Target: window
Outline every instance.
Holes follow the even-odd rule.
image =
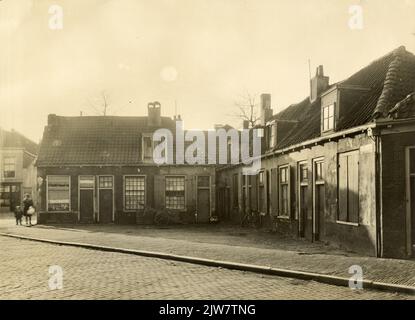
[[[142,137],[142,149],[143,153],[142,157],[143,161],[148,161],[152,160],[153,156],[153,144],[152,137],[146,135]]]
[[[358,151],[354,151],[338,155],[338,177],[339,181],[338,188],[338,202],[339,206],[338,210],[338,221],[358,224],[359,200],[358,187],[359,171],[358,167],[359,161],[358,157],[359,157]]]
[[[79,189],[94,189],[95,181],[95,177],[93,176],[79,176]]]
[[[15,176],[16,165],[16,161],[15,158],[11,157],[8,157],[4,158],[4,177],[7,178],[14,178]]]
[[[186,209],[185,208],[185,176],[172,176],[166,177],[165,194],[165,199],[166,209],[182,210]]]
[[[113,177],[111,176],[100,176],[99,179],[99,188],[102,189],[112,189],[113,187]]]
[[[124,206],[125,210],[134,210],[143,209],[145,204],[145,176],[125,176],[124,181],[125,195],[124,200],[125,202]]]
[[[280,167],[279,172],[279,191],[280,189],[279,196],[279,212],[278,216],[290,218],[290,187],[289,183],[290,179],[290,173],[289,166],[284,166],[286,167]]]
[[[264,171],[260,171],[262,172],[259,172],[258,177],[259,184],[262,185],[264,184]]]
[[[53,212],[66,212],[70,211],[70,176],[47,176],[47,210]]]
[[[11,186],[9,185],[0,185],[0,207],[10,207],[10,198]]]
[[[308,168],[307,164],[300,164],[300,168],[299,172],[300,176],[300,183],[308,183]]]
[[[238,174],[234,174],[233,177],[233,183],[232,187],[233,195],[233,207],[236,208],[238,207],[238,201],[239,203],[238,194]]]
[[[273,125],[268,126],[269,140],[269,148],[274,148],[276,144],[276,124],[271,124]]]
[[[305,162],[298,164],[298,184],[299,188],[298,191],[298,209],[295,213],[295,218],[299,220],[299,232],[301,237],[304,237],[305,223],[308,217],[307,215],[308,211],[308,183],[309,179],[308,174],[308,164]]]
[[[325,162],[316,162],[315,165],[315,178],[316,182],[322,182],[324,183],[323,167],[323,163]]]
[[[210,188],[210,176],[198,176],[197,178],[197,182],[198,188]]]
[[[323,109],[323,132],[328,131],[334,129],[334,104],[330,104],[332,105],[325,106]]]

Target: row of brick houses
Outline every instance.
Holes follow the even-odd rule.
[[[263,227],[314,241],[330,241],[365,254],[386,257],[407,257],[412,255],[415,242],[415,56],[400,47],[340,82],[331,84],[320,66],[311,82],[310,96],[276,114],[271,111],[271,95],[261,94],[261,123],[257,126],[266,133],[262,139],[261,170],[255,175],[243,176],[241,164],[225,165],[194,163],[156,165],[152,156],[155,145],[151,135],[159,128],[167,128],[176,135],[176,124],[180,119],[161,116],[161,106],[157,103],[149,104],[147,117],[64,117],[49,115],[37,161],[38,175],[43,182],[40,188],[40,222],[134,222],[136,212],[148,207],[158,209],[167,208],[181,213],[186,221],[207,223],[215,216],[239,224],[247,214],[257,213]]]
[[[0,128],[0,212],[7,212],[14,211],[16,206],[20,205],[23,199],[24,194],[29,193],[35,201],[37,196],[36,183],[37,176],[35,166],[34,166],[38,148],[37,144],[18,132],[13,130],[10,131]]]
[[[161,116],[161,106],[158,102],[149,104],[147,117],[61,117],[49,114],[48,124],[45,129],[37,162],[38,174],[45,182],[41,187],[40,222],[105,222],[135,223],[137,211],[149,208],[160,210],[165,208],[179,212],[184,221],[204,223],[209,222],[215,208],[215,165],[156,165],[153,160],[154,147],[153,134],[159,128],[170,129],[174,134],[176,130],[176,122],[182,120]]]
[[[308,239],[334,242],[356,251],[371,255],[386,257],[408,257],[414,253],[415,237],[415,56],[400,47],[364,68],[343,81],[330,85],[320,66],[311,82],[311,95],[298,104],[294,104],[279,113],[272,115],[269,95],[261,95],[261,127],[265,129],[264,147],[261,172],[255,177],[242,175],[241,166],[227,166],[218,170],[217,189],[227,201],[221,204],[221,212],[238,222],[246,212],[259,212],[263,224],[281,232]]]

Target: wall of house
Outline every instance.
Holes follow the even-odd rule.
[[[267,172],[266,176],[270,179],[269,186],[266,190],[270,203],[270,209],[263,221],[269,221],[270,225],[264,224],[265,227],[271,228],[278,232],[295,236],[299,236],[298,227],[299,205],[298,174],[298,163],[305,161],[308,165],[308,176],[312,177],[313,159],[324,158],[324,178],[325,182],[324,191],[324,212],[320,218],[320,240],[336,243],[348,249],[370,255],[376,255],[376,231],[375,224],[376,220],[375,205],[375,145],[373,140],[363,133],[351,138],[343,138],[336,142],[328,142],[323,145],[319,145],[286,154],[271,157],[262,160],[262,168]],[[354,224],[339,223],[338,218],[338,154],[357,150],[359,155],[359,224]],[[290,165],[290,218],[284,218],[278,217],[278,199],[277,176],[271,172],[285,165]],[[231,189],[231,203],[233,203],[232,176],[237,172],[239,177],[239,207],[231,209],[232,221],[239,222],[243,216],[242,207],[241,168],[234,167],[218,171],[218,185],[225,185],[227,182]],[[313,195],[312,182],[310,178],[306,196],[309,204],[306,216],[305,227],[305,235],[306,239],[312,239]],[[254,197],[251,209],[256,210],[256,200]]]
[[[38,198],[37,191],[37,169],[34,164],[34,158],[32,158],[32,161],[27,163],[25,167],[23,169],[22,192],[23,196],[26,193],[30,194],[33,200],[36,207],[37,207]]]
[[[210,176],[211,185],[210,196],[212,215],[214,214],[215,202],[215,168],[211,166],[142,166],[138,167],[64,167],[38,168],[38,176],[44,180],[39,190],[40,208],[40,223],[57,222],[77,222],[79,213],[78,184],[78,177],[81,175],[114,175],[114,196],[115,222],[120,223],[136,223],[136,211],[126,211],[124,208],[124,175],[141,175],[146,177],[145,196],[146,206],[156,209],[162,209],[165,204],[165,176],[174,175],[185,176],[185,193],[186,209],[182,214],[186,222],[194,222],[197,202],[197,190],[196,185],[198,176]],[[69,175],[71,183],[71,212],[63,213],[47,212],[46,197],[46,177],[49,175]],[[208,222],[208,218],[203,221],[197,222]]]
[[[16,183],[20,183],[22,182],[24,177],[23,168],[23,153],[24,153],[23,149],[19,148],[8,148],[6,149],[2,149],[1,152],[2,159],[1,164],[2,164],[1,171],[1,181],[4,182]],[[11,178],[6,178],[3,174],[4,170],[3,165],[4,159],[9,157],[15,159],[16,166],[15,177]]]
[[[406,229],[407,225],[406,210],[406,201],[407,197],[406,188],[406,182],[405,151],[406,147],[415,147],[415,132],[405,132],[399,133],[397,129],[393,128],[390,132],[386,131],[382,133],[381,141],[382,147],[382,235],[382,253],[384,257],[399,258],[407,257],[407,234]]]
[[[36,168],[34,167],[34,163],[35,157],[24,152],[23,148],[3,148],[0,152],[0,182],[6,184],[13,184],[19,187],[19,199],[16,199],[16,202],[22,201],[25,193],[29,193],[32,197],[36,204]],[[14,158],[15,160],[15,177],[4,177],[4,159],[9,157]],[[10,211],[10,207],[0,207],[0,212],[6,212]],[[14,204],[19,206],[19,203]]]

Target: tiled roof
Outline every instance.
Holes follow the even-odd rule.
[[[147,127],[147,117],[64,117],[52,116],[52,123],[46,126],[40,148],[37,162],[37,166],[82,165],[135,165],[141,163],[141,133],[152,133],[157,128]],[[354,74],[347,79],[331,86],[336,86],[345,88],[357,87],[365,89],[359,91],[357,96],[350,97],[341,101],[342,116],[336,126],[336,130],[343,130],[365,124],[380,117],[386,117],[391,109],[409,94],[415,91],[415,56],[401,47],[372,63]],[[272,117],[272,119],[280,120],[277,139],[277,149],[288,147],[321,136],[321,97],[311,103],[308,97],[299,103],[290,106]],[[174,129],[174,120],[166,117],[162,117],[161,127]]]
[[[0,128],[0,147],[9,148],[23,148],[28,152],[34,155],[36,155],[38,151],[38,145],[20,133],[16,131],[12,130],[13,131],[8,131]]]
[[[406,51],[404,47],[400,47],[368,65],[345,80],[334,85],[346,87],[356,87],[365,88],[366,90],[360,92],[357,98],[343,100],[340,107],[344,112],[337,124],[336,130],[339,131],[365,124],[380,117],[387,117],[390,109],[409,94],[415,91],[415,56],[411,53]],[[276,149],[280,149],[312,139],[321,136],[321,115],[320,98],[313,103],[307,98],[299,103],[291,105],[271,118],[278,120],[298,120],[298,122],[278,138]]]
[[[141,139],[142,133],[150,133],[158,128],[147,127],[147,117],[125,117],[105,116],[65,117],[54,116],[54,120],[55,124],[46,126],[41,144],[37,161],[37,166],[68,165],[120,165],[137,164],[141,162]],[[166,128],[173,128],[174,124],[173,120],[166,117],[162,117],[161,127]]]
[[[415,117],[415,92],[409,94],[406,98],[396,104],[395,107],[390,110],[388,114],[391,118],[398,119],[411,118]]]

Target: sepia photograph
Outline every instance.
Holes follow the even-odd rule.
[[[415,300],[415,0],[0,0],[0,300],[127,300],[149,310],[149,318],[255,318],[280,300]]]

